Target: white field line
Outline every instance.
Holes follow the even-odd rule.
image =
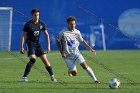
[[[18,58],[12,57],[10,58],[0,58],[0,61],[9,60],[16,59]],[[23,58],[28,58],[26,57],[20,57]]]
[[[17,59],[16,57],[12,57],[8,58],[4,57],[6,58],[0,58],[0,61],[8,60]],[[55,53],[51,54],[47,54],[47,56],[52,56],[60,54],[58,53]],[[22,58],[29,58],[26,56],[22,56],[24,57],[19,57]]]

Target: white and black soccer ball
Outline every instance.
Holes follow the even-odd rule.
[[[116,78],[114,78],[110,80],[109,83],[109,87],[112,89],[116,89],[120,87],[120,81]]]

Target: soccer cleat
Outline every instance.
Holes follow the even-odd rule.
[[[51,76],[51,81],[56,82],[57,82],[57,79],[53,76]]]
[[[93,83],[100,84],[100,82],[98,81],[96,81]]]
[[[71,77],[72,77],[72,75],[70,71],[68,69],[68,76]]]
[[[24,82],[28,82],[28,81],[27,77],[22,77],[21,81]]]

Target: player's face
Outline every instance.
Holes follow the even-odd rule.
[[[76,22],[75,21],[71,21],[68,23],[68,27],[70,31],[73,31],[74,30],[76,26]]]
[[[35,12],[32,16],[34,21],[37,21],[39,18],[39,12]]]

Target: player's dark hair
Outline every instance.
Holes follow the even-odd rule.
[[[71,16],[67,18],[67,23],[69,23],[71,21],[76,21],[76,18],[73,16]]]
[[[41,11],[37,8],[33,8],[35,9],[32,9],[31,13],[32,15],[37,12],[39,12]]]

